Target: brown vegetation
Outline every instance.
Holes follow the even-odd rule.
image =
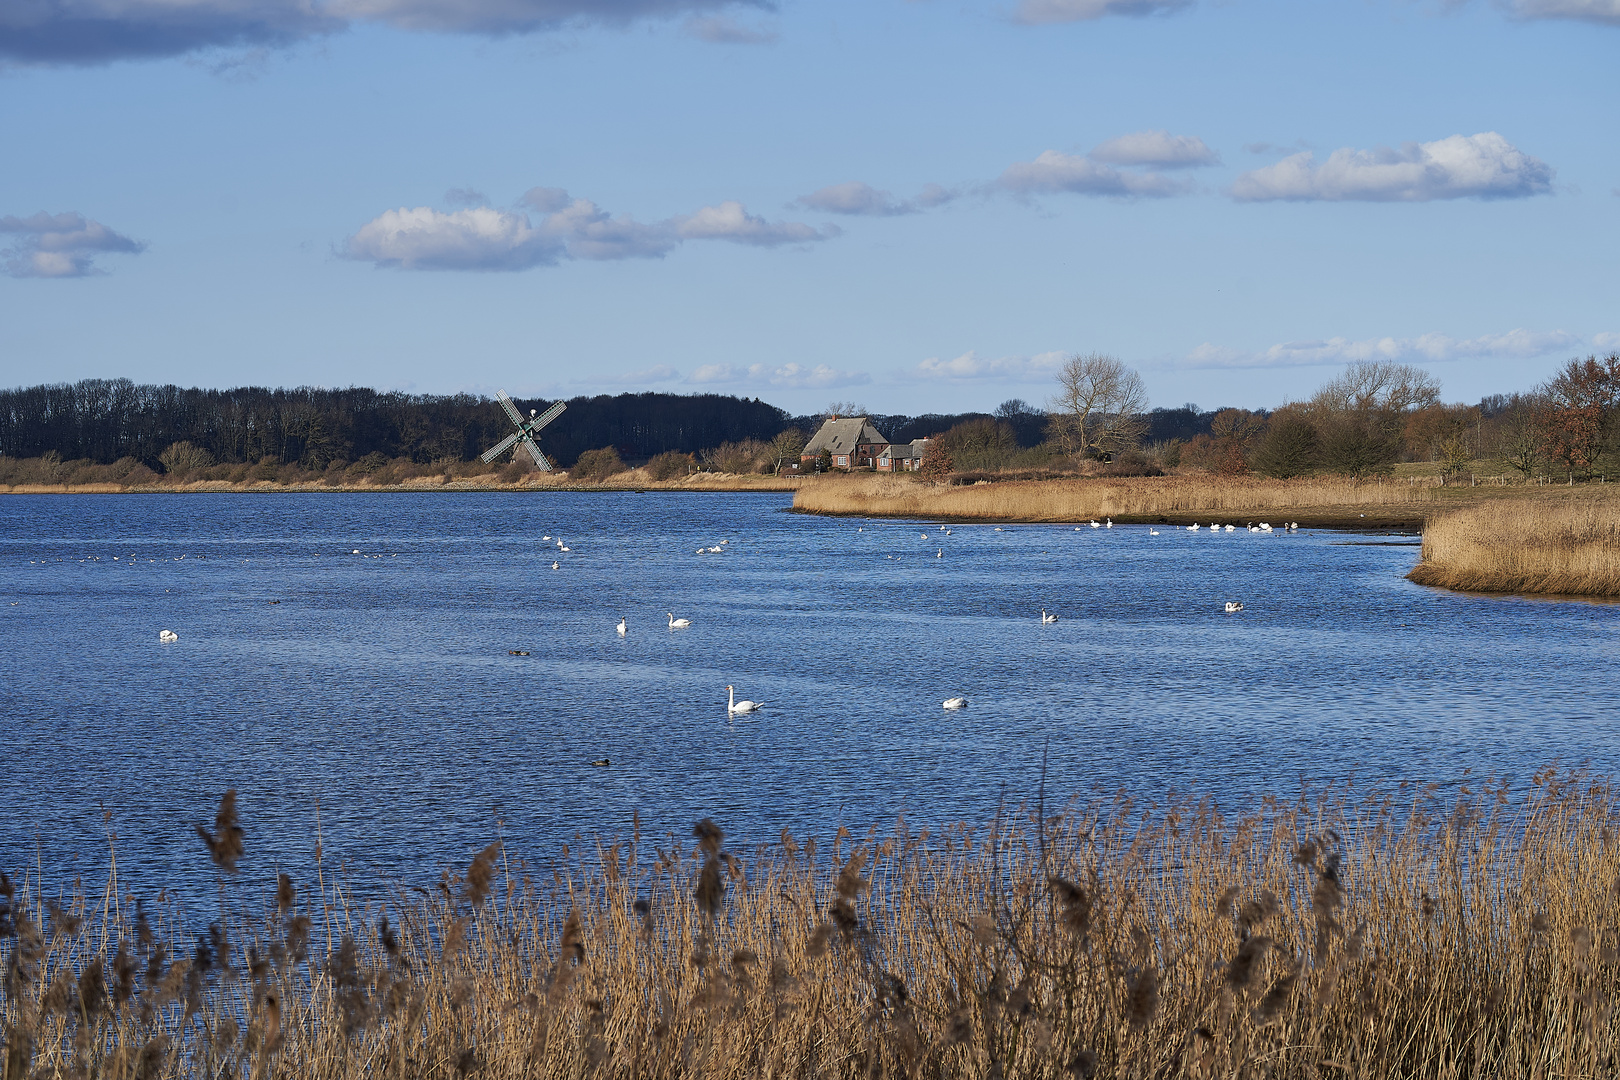
[[[934,485],[914,477],[882,475],[824,476],[808,480],[797,490],[793,509],[813,513],[876,516],[1042,521],[1069,521],[1108,516],[1124,520],[1192,519],[1214,512],[1231,517],[1252,513],[1375,507],[1407,517],[1420,516],[1436,498],[1431,484],[1356,482],[1338,478],[1267,480],[1197,476],[1105,478],[989,483],[961,486]]]
[[[1619,1044],[1611,994],[1620,973],[1620,831],[1611,787],[1547,770],[1526,796],[1510,798],[1506,784],[1464,782],[1441,803],[1434,790],[1358,797],[1348,788],[1230,820],[1205,803],[1142,807],[1123,797],[1050,816],[1026,810],[985,828],[853,837],[842,827],[826,846],[792,837],[753,853],[728,852],[719,826],[700,821],[688,849],[677,839],[587,845],[542,877],[493,843],[431,894],[403,891],[375,908],[327,881],[313,897],[283,874],[260,894],[227,882],[244,854],[234,797],[223,800],[213,830],[198,829],[221,878],[218,916],[206,929],[182,926],[171,907],[133,902],[114,879],[86,896],[0,878],[0,1076],[333,1078],[750,1077],[1274,1077],[1452,1078],[1613,1076]]]
[[[1422,562],[1407,576],[1419,584],[1469,591],[1620,597],[1620,509],[1611,498],[1579,498],[1554,503],[1546,500],[1498,500],[1432,518],[1423,530]]]

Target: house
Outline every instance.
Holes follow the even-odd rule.
[[[920,468],[926,446],[930,440],[925,438],[902,444],[891,444],[877,456],[875,468],[879,471],[915,471]]]
[[[801,456],[801,461],[813,464],[825,449],[830,455],[833,468],[877,468],[877,458],[889,448],[889,443],[865,417],[833,418],[827,420],[806,446]]]

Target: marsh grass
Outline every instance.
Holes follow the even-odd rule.
[[[1578,595],[1620,597],[1620,508],[1608,500],[1586,499],[1551,504],[1545,501],[1505,500],[1459,510],[1429,520],[1423,532],[1422,562],[1407,575],[1416,583],[1469,591]]]
[[[1336,507],[1410,508],[1418,514],[1436,501],[1436,482],[1358,482],[1336,478],[1277,480],[1207,476],[1170,476],[1000,482],[963,486],[930,485],[910,476],[818,477],[798,488],[794,503],[795,510],[824,514],[1035,521],[1072,521],[1090,518],[1184,518],[1188,521],[1209,513],[1236,515]]]
[[[34,878],[2,883],[3,1080],[31,1077],[986,1077],[1612,1077],[1617,1043],[1611,998],[1620,970],[1620,852],[1614,791],[1603,781],[1546,770],[1521,797],[1492,782],[1376,796],[1344,789],[1228,819],[1208,805],[1143,806],[1123,797],[1058,813],[1010,812],[988,827],[852,836],[843,828],[821,845],[787,835],[764,851],[732,852],[714,822],[699,822],[690,841],[629,839],[576,851],[543,876],[493,844],[433,888],[366,905],[322,876],[312,895],[284,876],[258,886],[231,878],[242,852],[233,803],[203,835],[221,881],[215,922],[183,927],[169,896],[144,904],[107,886],[58,896]]]

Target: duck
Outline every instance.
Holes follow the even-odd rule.
[[[969,702],[965,697],[959,696],[945,699],[942,703],[943,710],[957,710],[965,708]]]
[[[514,656],[527,656],[531,655],[529,651],[515,650],[509,650],[509,655]]]
[[[1240,612],[1245,609],[1243,603],[1239,601],[1229,601],[1225,603],[1225,612],[1230,613]]]
[[[616,627],[617,634],[622,637],[627,636],[627,622],[626,617],[621,617]]]
[[[670,629],[687,628],[691,626],[691,620],[684,618],[676,619],[672,612],[668,612],[669,620],[668,624]]]
[[[159,642],[170,643],[178,641],[178,635],[172,631],[167,629],[160,629]]]
[[[1052,624],[1059,620],[1057,613],[1049,613],[1043,608],[1041,611],[1041,620],[1042,624]]]
[[[733,714],[750,713],[761,709],[764,703],[745,699],[741,701],[736,700],[733,686],[728,684],[728,712]]]

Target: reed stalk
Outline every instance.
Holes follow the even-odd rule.
[[[788,836],[757,852],[731,852],[714,822],[700,822],[690,840],[604,842],[573,853],[544,874],[490,846],[428,893],[399,890],[367,904],[337,885],[336,895],[304,896],[289,878],[231,887],[232,901],[208,927],[185,925],[172,902],[109,904],[79,890],[60,900],[35,876],[0,879],[0,1078],[302,1077],[930,1077],[1612,1077],[1620,1046],[1611,1000],[1620,966],[1620,848],[1615,791],[1607,782],[1548,769],[1520,796],[1498,781],[1364,795],[1347,788],[1229,818],[1207,803],[1143,806],[1124,796],[1054,814],[1006,813],[992,827],[836,835],[821,844]],[[335,940],[321,948],[315,908],[333,910]]]
[[[1455,511],[1432,519],[1424,527],[1421,563],[1407,575],[1416,583],[1466,591],[1620,597],[1620,509],[1603,499],[1558,503],[1524,500],[1498,501]]]

